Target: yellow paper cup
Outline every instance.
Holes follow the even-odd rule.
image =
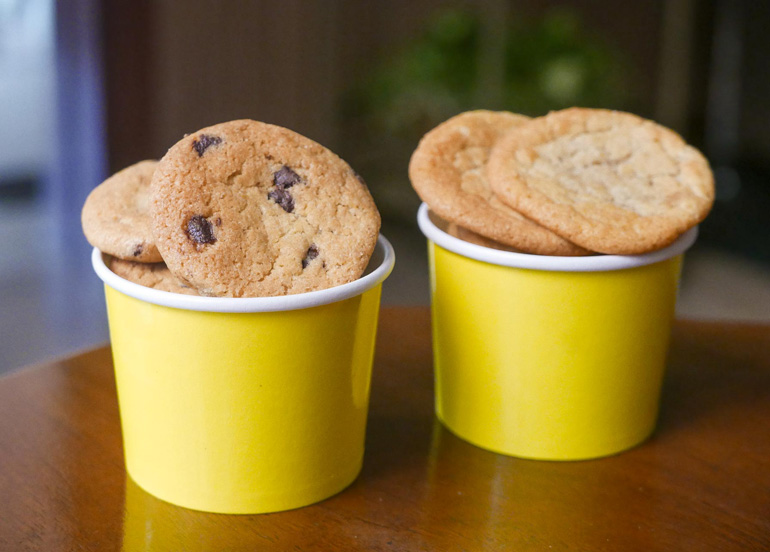
[[[418,224],[428,240],[431,285],[436,414],[454,434],[484,449],[519,457],[553,460],[577,460],[611,455],[639,444],[651,434],[655,425],[683,252],[694,243],[698,230],[692,228],[669,247],[649,254],[630,256],[551,257],[499,251],[458,240],[440,229],[423,203],[418,213]]]
[[[261,513],[292,509],[320,501],[344,489],[356,478],[362,464],[372,362],[382,283],[394,266],[394,252],[388,241],[381,235],[368,269],[359,280],[329,289],[281,297],[253,298],[215,298],[180,295],[147,288],[122,279],[108,269],[101,253],[95,249],[91,258],[96,273],[104,282],[127,470],[138,485],[159,498],[184,507],[218,513]]]

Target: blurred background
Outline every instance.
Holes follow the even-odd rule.
[[[473,108],[503,109],[535,116],[572,105],[625,109],[672,127],[708,155],[716,175],[718,201],[685,265],[679,308],[680,317],[770,321],[770,74],[768,70],[770,3],[741,0],[648,0],[644,2],[513,0],[456,1],[422,0],[229,1],[173,0],[118,2],[87,0],[0,0],[0,373],[104,342],[108,339],[102,285],[90,269],[90,249],[80,231],[80,210],[87,194],[108,175],[141,159],[158,158],[183,135],[208,125],[237,118],[251,118],[285,126],[313,138],[341,155],[366,179],[383,215],[383,232],[397,248],[396,270],[383,289],[385,304],[428,304],[426,247],[414,220],[419,201],[406,178],[409,157],[423,133],[454,114]]]

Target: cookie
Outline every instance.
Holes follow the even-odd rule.
[[[472,244],[481,246],[502,251],[515,252],[521,253],[521,251],[478,234],[454,223],[448,223],[445,231],[450,235],[464,241]]]
[[[158,162],[153,160],[148,160],[137,163],[118,172],[93,189],[87,198],[82,211],[81,220],[84,233],[90,244],[103,252],[121,259],[150,263],[163,261],[155,243],[152,234],[149,212],[149,190],[151,179]]]
[[[151,189],[151,211],[154,237],[169,270],[203,295],[237,297],[285,295],[328,288],[355,280],[362,274],[375,247],[380,225],[380,216],[365,183],[342,159],[321,145],[285,128],[250,120],[238,120],[212,126],[187,136],[174,145],[162,159],[153,177]]]
[[[113,258],[109,264],[110,269],[117,275],[136,284],[155,289],[169,292],[190,295],[198,295],[196,290],[179,281],[171,272],[163,262],[157,263],[141,263]]]
[[[433,212],[429,211],[428,216],[433,224],[442,231],[456,238],[472,244],[499,250],[513,252],[522,252],[515,249],[485,237],[460,226],[455,223],[449,222],[439,217]]]
[[[708,163],[701,153],[689,145],[676,133],[651,121],[626,113],[596,109],[571,108],[534,119],[514,129],[494,147],[488,165],[488,176],[494,192],[510,206],[569,240],[593,251],[611,254],[640,254],[667,246],[681,234],[704,219],[714,202],[714,182]]]
[[[475,233],[520,250],[535,254],[554,255],[580,255],[588,252],[528,219],[501,201],[494,195],[486,178],[485,168],[492,146],[510,130],[527,121],[526,117],[510,113],[479,110],[464,113],[447,120],[424,136],[412,156],[409,167],[409,175],[414,188],[422,200],[439,216]]]

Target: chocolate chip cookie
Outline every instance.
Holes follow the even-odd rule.
[[[163,262],[155,263],[141,263],[112,258],[109,264],[109,268],[117,275],[132,282],[140,285],[158,290],[189,295],[198,295],[195,289],[179,281],[171,272]]]
[[[496,144],[489,159],[487,173],[494,192],[508,205],[568,240],[594,251],[611,254],[640,254],[664,247],[705,218],[714,202],[714,180],[706,158],[674,132],[651,121],[626,113],[596,109],[571,108],[531,120],[515,128]]]
[[[122,259],[148,263],[154,263],[162,260],[152,234],[149,210],[149,193],[151,178],[159,162],[152,160],[147,160],[135,164],[118,172],[96,187],[89,195],[83,207],[81,220],[84,233],[90,244],[103,252]]]
[[[380,226],[380,216],[364,182],[342,159],[321,145],[288,129],[251,120],[238,120],[211,126],[187,136],[172,147],[160,162],[152,181],[151,206],[153,233],[162,256],[171,271],[203,295],[237,297],[285,295],[327,288],[355,280],[363,273],[375,246]]]
[[[524,252],[549,255],[584,255],[588,252],[524,216],[498,199],[492,191],[486,176],[486,166],[491,149],[508,131],[528,121],[527,117],[510,113],[479,110],[460,114],[446,121],[425,135],[420,142],[411,159],[409,173],[413,187],[424,202],[439,216],[477,234]]]

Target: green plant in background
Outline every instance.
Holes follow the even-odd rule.
[[[505,20],[466,10],[446,9],[438,12],[427,23],[422,34],[375,68],[346,98],[344,117],[358,128],[349,136],[355,140],[360,165],[369,165],[370,185],[378,198],[399,191],[388,182],[397,179],[405,183],[404,174],[409,155],[425,132],[455,114],[472,109],[499,109],[536,116],[552,110],[572,106],[623,108],[631,101],[628,69],[619,52],[586,31],[578,16],[572,11],[563,9],[553,10],[537,20],[523,20],[511,17]]]

